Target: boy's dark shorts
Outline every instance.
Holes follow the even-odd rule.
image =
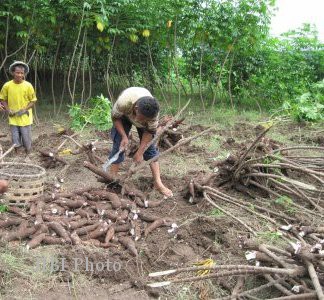
[[[112,151],[111,151],[109,155],[109,159],[110,159],[119,151],[120,145],[122,138],[115,127],[114,126],[111,130],[111,136],[113,143]],[[152,145],[144,152],[143,157],[145,161],[146,161],[154,157],[159,155],[159,152],[155,145]],[[130,130],[132,126],[132,124],[126,117],[122,117],[124,118],[121,118],[123,127],[127,136],[129,135]],[[118,158],[113,164],[118,164],[124,161],[125,157],[124,152],[121,152]],[[145,130],[144,128],[136,128],[139,135],[141,141],[142,137]]]

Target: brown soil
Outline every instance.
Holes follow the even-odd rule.
[[[43,246],[32,251],[34,255],[24,261],[33,266],[37,257],[42,257],[42,253],[46,252],[53,256],[66,259],[66,267],[64,271],[58,271],[51,274],[53,279],[40,286],[34,285],[33,281],[17,274],[5,287],[0,283],[1,290],[0,295],[1,299],[24,299],[22,295],[28,291],[32,299],[51,299],[147,299],[161,297],[161,299],[194,299],[203,294],[206,299],[223,295],[225,290],[233,288],[235,282],[231,279],[203,283],[199,282],[190,285],[190,293],[186,289],[188,285],[174,285],[161,289],[147,289],[148,273],[183,266],[191,266],[196,262],[210,257],[221,264],[229,263],[237,263],[245,261],[244,256],[244,251],[238,247],[238,237],[250,235],[236,222],[213,209],[208,203],[199,200],[197,204],[188,204],[187,189],[188,179],[196,177],[200,174],[196,171],[189,172],[182,178],[174,177],[172,169],[168,174],[162,174],[163,182],[174,191],[174,198],[165,200],[161,206],[154,208],[147,209],[150,214],[174,218],[178,227],[172,234],[168,232],[169,227],[162,227],[136,242],[139,255],[136,259],[124,249],[118,248],[103,249],[92,246],[59,246],[51,247]],[[68,191],[90,186],[95,187],[106,187],[103,183],[98,182],[93,173],[83,167],[83,161],[89,158],[83,153],[78,155],[64,156],[70,167],[63,172],[63,164],[47,170],[46,191],[52,191],[57,178],[65,178],[61,189]],[[55,132],[52,127],[43,125],[35,128],[34,133],[34,149],[29,158],[33,163],[43,165],[38,149],[55,149],[61,144],[64,138]],[[243,139],[250,139],[255,136],[254,126],[246,123],[237,123],[230,131],[216,131],[224,140],[221,145],[221,149],[231,151],[244,148]],[[80,270],[76,270],[74,264],[78,258],[84,262],[86,258],[94,264],[108,260],[119,263],[121,267],[120,271],[97,270],[95,267],[93,272],[86,270],[83,264]],[[147,168],[144,172],[135,178],[136,186],[142,191],[149,194],[151,200],[159,200],[163,197],[152,190],[152,182],[150,172]],[[270,230],[259,219],[243,210],[234,206],[228,205],[228,209],[238,216],[248,224],[252,224],[261,231]],[[201,164],[213,169],[208,158],[211,154],[205,153],[203,148],[193,145],[189,145],[181,148],[181,153],[198,156]],[[77,141],[89,142],[89,136],[100,141],[107,141],[108,137],[107,133],[93,132]],[[183,132],[186,136],[204,129],[200,124]],[[0,139],[2,148],[6,149],[10,146],[9,136]],[[172,155],[161,159],[161,165],[166,164],[172,168]],[[17,243],[12,243],[7,246],[13,254],[17,249]],[[11,154],[6,160],[19,161],[23,158]],[[98,155],[105,160],[107,153],[99,150]],[[130,163],[129,159],[122,168],[126,171]],[[75,149],[74,143],[68,142],[66,146]],[[0,276],[7,271],[1,269],[3,265],[0,262]],[[227,191],[233,195],[238,195],[236,191]]]

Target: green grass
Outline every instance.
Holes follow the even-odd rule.
[[[215,208],[210,212],[210,216],[217,218],[219,217],[223,217],[225,214],[220,210],[216,208]]]

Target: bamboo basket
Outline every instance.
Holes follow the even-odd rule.
[[[4,179],[9,181],[9,189],[2,197],[4,201],[3,202],[8,205],[24,206],[31,200],[36,198],[43,194],[44,188],[44,181],[46,172],[45,169],[37,165],[22,163],[9,162],[0,163],[0,179]]]

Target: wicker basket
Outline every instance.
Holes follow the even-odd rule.
[[[4,179],[9,181],[9,188],[7,192],[2,196],[5,203],[9,205],[13,205],[22,206],[27,204],[29,200],[36,198],[43,194],[44,186],[44,181],[46,172],[45,169],[39,166],[31,164],[23,163],[5,162],[7,163],[0,163],[0,179]]]

